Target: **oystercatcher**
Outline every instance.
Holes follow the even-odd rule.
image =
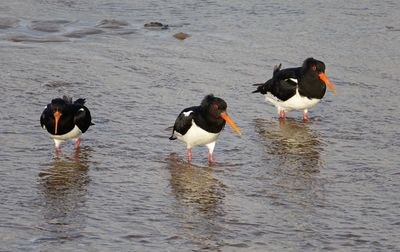
[[[307,58],[301,67],[293,68],[281,69],[282,64],[274,67],[272,78],[264,83],[254,84],[258,88],[252,93],[260,93],[265,95],[266,99],[277,107],[280,119],[284,119],[286,112],[294,110],[303,110],[303,118],[305,121],[309,119],[308,110],[310,108],[317,104],[323,97],[326,91],[326,85],[336,94],[336,89],[327,78],[325,74],[325,64],[321,61],[311,58]]]
[[[179,115],[175,122],[170,140],[178,139],[187,144],[187,153],[188,161],[190,162],[192,158],[192,147],[199,145],[206,145],[209,151],[208,159],[211,164],[215,162],[213,151],[218,137],[224,127],[226,122],[241,136],[241,133],[237,126],[232,121],[226,112],[227,106],[226,101],[211,94],[205,97],[199,106],[195,106],[184,109]]]
[[[56,151],[61,151],[60,143],[66,140],[75,140],[74,146],[76,150],[80,145],[80,136],[92,125],[90,112],[87,107],[84,106],[85,100],[81,98],[72,103],[72,98],[65,96],[61,98],[52,99],[51,103],[46,106],[40,118],[40,121],[42,128],[46,129],[53,139],[54,139]]]

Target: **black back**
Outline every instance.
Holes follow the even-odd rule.
[[[187,108],[181,111],[175,122],[173,129],[172,135],[170,138],[171,140],[175,140],[174,132],[176,131],[182,135],[185,135],[192,125],[192,121],[194,120],[195,124],[206,131],[212,133],[217,133],[221,132],[224,127],[226,122],[220,116],[221,113],[226,111],[227,105],[225,101],[220,98],[214,96],[211,94],[205,97],[202,102],[200,106],[195,106]]]
[[[78,99],[72,103],[72,99],[68,97],[64,96],[63,98],[59,98],[53,99],[51,103],[47,105],[42,114],[40,118],[41,127],[45,126],[47,131],[51,134],[55,135],[55,123],[54,112],[58,111],[62,114],[59,120],[58,130],[56,135],[61,135],[65,134],[69,132],[76,126],[84,133],[92,125],[91,120],[91,116],[90,112],[87,107],[84,107],[85,99]]]
[[[282,64],[274,67],[273,76],[271,79],[264,83],[254,85],[258,88],[253,93],[267,94],[269,92],[280,100],[285,101],[295,95],[297,87],[298,88],[299,94],[310,99],[314,98],[321,99],[324,95],[326,91],[326,84],[319,78],[318,73],[325,73],[325,64],[321,61],[316,60],[312,58],[308,58],[303,63],[303,67],[280,69]],[[291,80],[292,79],[296,79],[297,83]]]

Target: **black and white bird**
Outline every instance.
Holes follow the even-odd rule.
[[[46,106],[40,118],[40,122],[43,129],[46,129],[53,139],[54,139],[56,151],[60,151],[61,149],[60,144],[64,141],[69,140],[73,140],[75,149],[79,148],[80,144],[80,136],[87,131],[88,128],[92,125],[90,112],[88,108],[84,106],[85,99],[80,98],[73,102],[71,98],[65,96],[61,98],[52,99],[51,103]]]
[[[175,122],[170,140],[178,139],[187,144],[187,154],[189,163],[192,159],[192,147],[200,145],[206,145],[208,149],[208,159],[210,163],[214,163],[215,161],[213,153],[216,141],[224,127],[226,122],[241,136],[241,133],[237,126],[232,121],[226,112],[227,106],[226,101],[211,94],[205,97],[199,106],[195,106],[184,109],[179,115]]]
[[[301,67],[293,68],[281,69],[281,64],[274,67],[272,78],[264,83],[254,84],[258,88],[252,93],[260,93],[265,95],[267,101],[268,101],[275,105],[278,110],[279,116],[280,118],[284,119],[286,112],[294,110],[303,110],[303,118],[305,121],[309,119],[308,109],[314,106],[322,99],[325,94],[327,85],[336,94],[336,90],[325,75],[325,64],[321,61],[311,58],[307,58]]]

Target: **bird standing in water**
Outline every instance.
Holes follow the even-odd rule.
[[[79,148],[80,144],[80,136],[87,131],[88,128],[92,125],[90,112],[88,108],[84,106],[85,100],[80,98],[73,102],[71,98],[65,96],[61,98],[52,99],[51,103],[46,106],[40,118],[40,121],[42,128],[46,129],[54,140],[55,146],[57,152],[61,151],[61,142],[68,140],[73,140],[75,149]]]
[[[195,106],[184,109],[179,115],[175,122],[170,140],[178,139],[187,144],[187,155],[189,163],[192,159],[192,147],[200,145],[206,145],[208,149],[208,159],[210,163],[214,163],[215,161],[213,154],[214,149],[217,139],[224,127],[226,122],[241,136],[241,132],[226,113],[227,106],[226,101],[211,94],[205,97],[199,106]]]
[[[325,64],[321,61],[311,58],[307,58],[301,67],[293,68],[281,69],[281,63],[279,66],[275,66],[272,78],[264,83],[254,84],[258,88],[252,93],[260,93],[265,95],[266,99],[277,107],[279,116],[280,119],[284,119],[287,112],[294,110],[303,110],[303,118],[306,122],[309,118],[308,109],[314,106],[322,99],[325,94],[327,85],[336,94],[336,90],[325,75]]]

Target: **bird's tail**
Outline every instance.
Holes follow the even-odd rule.
[[[251,93],[258,93],[265,94],[270,91],[270,88],[273,82],[273,79],[271,79],[264,83],[254,84],[253,85],[253,86],[257,86],[257,89]]]
[[[257,87],[257,89],[251,93],[263,93],[265,83],[255,83],[257,84],[252,84],[252,85]]]
[[[273,71],[273,78],[264,83],[261,83],[253,84],[253,86],[257,86],[257,89],[251,93],[257,93],[266,94],[269,90],[274,80],[274,78],[276,75],[280,70],[282,66],[282,64],[278,64],[280,65],[275,65]]]
[[[275,76],[280,70],[282,66],[281,62],[279,65],[275,65],[273,71],[273,77],[275,77]]]
[[[171,137],[168,138],[171,140],[176,140],[177,139],[174,134],[174,126],[171,126],[165,129],[167,131],[171,131],[172,129],[172,133]]]
[[[83,105],[85,104],[86,99],[80,98],[78,99],[74,102],[74,104],[78,104]]]
[[[72,103],[72,97],[65,95],[64,95],[62,99],[67,103]]]

